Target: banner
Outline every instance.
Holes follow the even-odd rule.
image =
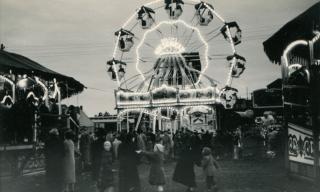
[[[314,158],[313,153],[314,155],[313,142],[313,135],[312,131],[302,127],[296,125],[289,122],[288,127],[288,133],[289,159],[291,161],[307,164],[312,165],[314,164]]]

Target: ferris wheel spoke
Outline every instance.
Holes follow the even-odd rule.
[[[192,31],[187,40],[184,44],[186,48],[188,46],[193,34],[195,30],[193,28]]]
[[[135,28],[139,23],[140,22],[136,22],[130,29],[129,31],[133,31]]]

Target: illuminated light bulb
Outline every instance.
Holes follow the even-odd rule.
[[[169,37],[170,38],[165,38],[161,39],[161,44],[155,49],[154,53],[157,55],[174,54],[180,54],[184,52],[186,48],[179,43],[177,38]]]

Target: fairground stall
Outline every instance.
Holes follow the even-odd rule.
[[[66,127],[73,128],[77,133],[78,129],[73,125],[74,119],[72,119],[76,110],[73,108],[67,109],[61,105],[61,100],[84,91],[84,85],[74,79],[51,70],[24,56],[6,51],[1,44],[0,57],[0,150],[1,162],[0,164],[1,176],[15,176],[34,171],[43,168],[43,154],[41,150],[49,130],[52,128]]]
[[[282,66],[284,114],[287,140],[286,153],[287,160],[286,163],[290,175],[296,176],[312,180],[319,184],[319,144],[320,114],[320,50],[320,3],[317,3],[306,11],[285,25],[264,43],[265,52],[271,61]]]
[[[119,88],[115,91],[116,107],[118,114],[118,129],[151,129],[153,132],[157,130],[169,130],[173,132],[180,128],[190,129],[196,131],[207,131],[214,132],[217,128],[217,105],[222,105],[226,108],[232,108],[237,98],[237,90],[232,87],[232,81],[244,72],[246,59],[237,53],[235,46],[241,42],[241,30],[237,22],[228,22],[215,10],[213,5],[201,1],[191,0],[157,0],[139,7],[136,11],[115,33],[116,43],[112,57],[107,63],[107,71],[110,76],[117,84]],[[137,117],[132,127],[126,118],[134,113]],[[128,125],[122,123],[123,119]]]

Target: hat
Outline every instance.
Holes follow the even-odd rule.
[[[58,129],[56,128],[54,128],[50,130],[49,133],[50,134],[55,135],[59,135]]]

